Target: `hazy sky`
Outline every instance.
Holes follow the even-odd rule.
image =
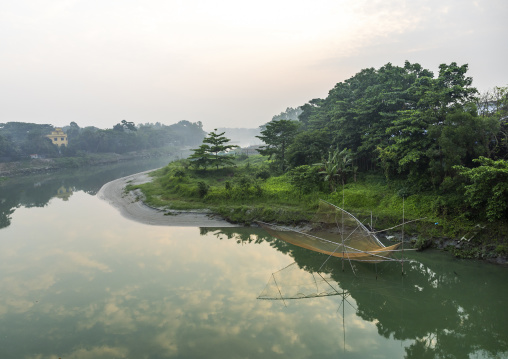
[[[0,122],[17,121],[43,123],[64,126],[75,120],[81,127],[92,125],[102,128],[110,128],[123,119],[137,123],[156,122],[171,124],[181,120],[202,121],[206,131],[218,127],[258,127],[289,107],[298,107],[313,98],[324,98],[333,86],[367,67],[378,68],[388,62],[402,66],[406,59],[436,72],[440,63],[470,64],[468,74],[474,78],[473,84],[481,90],[508,85],[508,1],[504,0],[312,0],[259,0],[253,1],[231,0],[4,0],[0,9]]]

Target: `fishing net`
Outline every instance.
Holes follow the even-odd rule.
[[[308,260],[294,262],[270,275],[264,288],[257,298],[263,300],[280,300],[287,304],[286,300],[303,299],[349,295],[353,293],[357,296],[361,296],[364,301],[382,297],[384,303],[395,303],[403,298],[397,294],[403,287],[403,278],[398,267],[386,262],[374,265],[361,262],[352,262],[352,266],[340,267],[340,259],[334,258],[321,268],[314,267]]]
[[[374,262],[394,260],[389,256],[399,248],[400,243],[387,247],[353,215],[346,211],[325,201],[321,201],[317,212],[312,221],[311,227],[307,230],[297,230],[266,223],[259,224],[271,235],[294,245],[331,256],[342,258],[355,261]]]
[[[342,291],[334,280],[332,280],[329,274],[323,273],[311,273],[301,269],[295,262],[272,274],[263,291],[259,294],[258,299],[271,300],[298,299],[310,298],[339,295]]]

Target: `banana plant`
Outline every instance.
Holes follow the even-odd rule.
[[[346,181],[346,174],[352,171],[352,156],[351,151],[346,148],[341,151],[338,148],[333,151],[329,151],[327,159],[323,158],[321,163],[314,164],[317,166],[320,166],[321,170],[320,170],[319,174],[323,175],[323,180],[329,184],[330,192],[335,192],[337,183],[340,182],[344,185]]]

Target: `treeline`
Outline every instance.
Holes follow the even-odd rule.
[[[441,212],[465,212],[478,214],[482,209],[489,220],[507,219],[508,213],[508,96],[508,88],[499,88],[482,95],[472,85],[472,78],[466,76],[468,65],[440,64],[438,76],[420,65],[407,62],[402,68],[389,63],[378,69],[364,69],[349,79],[336,85],[324,99],[314,99],[303,105],[297,121],[277,118],[264,126],[259,137],[265,144],[260,152],[272,158],[274,167],[281,172],[296,172],[300,176],[316,170],[312,165],[320,163],[320,171],[330,182],[332,191],[340,182],[345,183],[360,175],[374,172],[383,173],[390,182],[399,187],[402,195],[406,196],[432,190],[438,195],[444,195]]]
[[[94,127],[87,127],[81,128],[76,122],[71,122],[69,126],[63,127],[63,131],[67,134],[68,146],[57,147],[46,136],[56,129],[51,125],[42,125],[30,123],[12,122],[0,124],[0,161],[16,160],[27,157],[31,154],[36,154],[48,157],[65,156],[75,156],[81,153],[123,153],[163,147],[170,145],[179,147],[188,146],[194,146],[200,143],[206,134],[202,127],[202,122],[193,123],[188,121],[181,121],[175,124],[167,126],[159,123],[150,123],[135,125],[124,120],[110,129],[101,129]]]

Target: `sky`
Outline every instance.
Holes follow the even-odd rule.
[[[497,86],[508,86],[508,1],[504,0],[255,0],[17,0],[3,2],[0,8],[0,122],[20,121],[64,126],[74,121],[81,127],[111,128],[124,119],[135,123],[160,122],[168,125],[183,120],[194,122],[201,121],[205,130],[210,131],[217,127],[256,128],[290,107],[299,107],[314,98],[325,98],[335,84],[346,80],[365,68],[378,68],[389,62],[402,67],[405,60],[418,63],[437,74],[439,64],[455,62],[469,65],[468,76],[473,77],[473,85],[483,92]]]

